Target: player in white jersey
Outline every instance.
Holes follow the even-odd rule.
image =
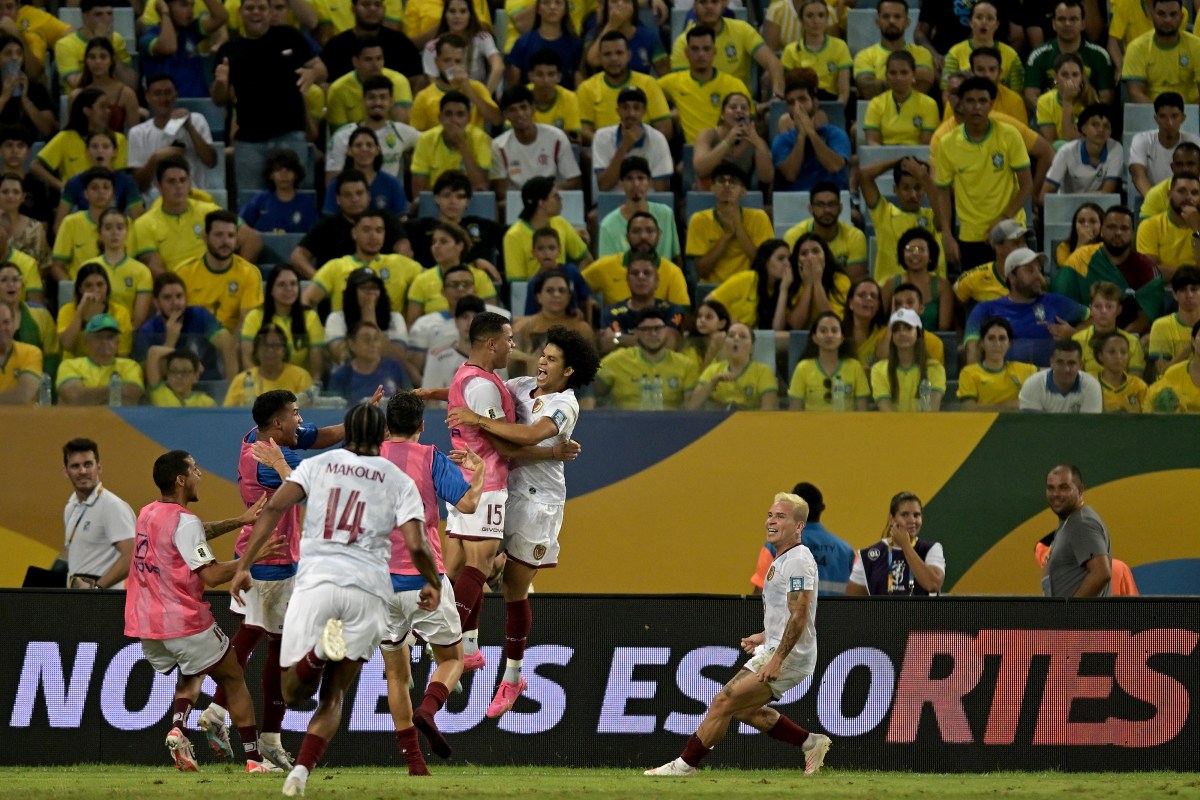
[[[754,657],[716,694],[702,723],[688,741],[680,757],[660,767],[646,771],[644,775],[660,777],[687,777],[697,774],[697,766],[726,735],[731,720],[736,719],[774,738],[800,748],[805,755],[805,775],[819,771],[831,742],[824,734],[810,733],[767,705],[813,673],[817,655],[815,620],[817,605],[818,570],[811,552],[801,544],[801,533],[808,514],[808,504],[798,495],[781,492],[775,496],[765,523],[767,539],[776,549],[777,554],[766,576],[763,592],[764,631],[741,639],[741,646]]]
[[[560,549],[558,541],[566,498],[565,474],[560,449],[568,447],[580,412],[574,389],[591,384],[600,364],[594,345],[578,333],[561,326],[550,327],[535,377],[513,378],[506,383],[515,405],[516,422],[487,418],[462,406],[448,412],[449,424],[480,426],[502,455],[512,457],[505,514],[503,547],[507,558],[503,576],[503,591],[506,603],[505,672],[486,716],[496,718],[510,709],[527,685],[521,674],[524,653],[532,623],[528,591],[538,569],[555,567]]]
[[[364,403],[352,407],[345,416],[346,448],[320,454],[301,463],[275,493],[257,521],[246,552],[230,585],[235,598],[253,584],[248,567],[276,526],[281,516],[298,502],[308,499],[300,546],[300,560],[293,593],[285,618],[280,663],[285,670],[282,685],[285,701],[291,706],[320,687],[318,706],[311,719],[299,753],[283,787],[284,796],[303,796],[308,775],[318,762],[339,725],[345,692],[376,648],[385,630],[387,600],[393,592],[388,568],[392,530],[399,528],[416,566],[429,585],[422,592],[422,608],[437,608],[440,597],[440,580],[423,535],[424,512],[417,486],[398,467],[378,455],[385,433],[384,413],[376,406]]]

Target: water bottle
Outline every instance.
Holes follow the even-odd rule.
[[[640,385],[639,409],[645,411],[653,410],[653,389],[652,384],[648,375],[643,374]]]
[[[243,389],[243,407],[252,408],[256,399],[256,392],[255,379],[252,370],[245,370],[242,383]]]
[[[111,407],[120,407],[122,404],[122,390],[123,382],[120,375],[114,368],[108,383],[108,405]]]
[[[927,378],[923,378],[920,382],[918,388],[918,410],[922,412],[928,412],[932,410],[932,387],[931,383]]]
[[[40,381],[39,396],[39,405],[44,406],[49,406],[53,404],[52,393],[52,377],[47,373],[43,373]]]
[[[664,386],[661,376],[655,375],[652,382],[651,392],[652,410],[660,411],[664,409]]]
[[[834,376],[831,383],[831,406],[833,411],[838,412],[842,412],[846,411],[846,402],[847,386],[841,377],[839,373]]]
[[[317,407],[319,404],[319,399],[322,395],[322,385],[319,380],[315,380],[305,392],[306,404],[310,407]]]

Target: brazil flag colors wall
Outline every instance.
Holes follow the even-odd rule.
[[[926,501],[923,537],[943,543],[948,561],[947,590],[959,594],[1035,594],[1040,590],[1033,545],[1058,523],[1045,506],[1044,485],[1047,469],[1062,461],[1080,465],[1087,484],[1086,497],[1110,526],[1115,555],[1130,564],[1142,594],[1200,594],[1200,419],[1188,417],[1082,417],[1004,414],[857,414],[584,412],[575,437],[583,446],[581,458],[567,468],[569,494],[560,567],[541,573],[535,583],[537,591],[627,593],[745,593],[763,540],[763,520],[773,494],[805,479],[821,487],[826,499],[825,525],[856,547],[866,547],[881,536],[891,495],[912,490]],[[100,444],[104,483],[137,509],[157,496],[149,476],[153,460],[165,449],[188,449],[205,472],[196,511],[207,520],[238,514],[236,462],[240,438],[253,424],[246,409],[189,410],[32,408],[6,411],[0,418],[2,500],[0,504],[0,586],[19,586],[28,565],[48,566],[62,545],[62,510],[70,489],[62,470],[61,444],[74,436],[90,436]],[[449,446],[443,413],[426,415],[426,443]],[[337,424],[341,412],[317,410],[305,416],[321,425]],[[218,541],[217,555],[229,558],[234,537]]]

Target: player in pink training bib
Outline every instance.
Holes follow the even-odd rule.
[[[655,777],[687,777],[697,775],[697,766],[725,736],[732,720],[738,720],[773,738],[799,748],[804,757],[806,775],[819,772],[831,742],[829,736],[808,732],[768,705],[814,672],[817,654],[816,627],[818,569],[810,550],[801,544],[801,533],[808,516],[808,503],[798,495],[779,491],[768,511],[765,526],[767,540],[776,550],[776,556],[767,573],[763,589],[764,631],[743,638],[740,646],[754,657],[716,694],[701,725],[688,740],[680,757],[643,774]]]
[[[244,597],[244,603],[231,602],[231,611],[244,617],[232,640],[232,646],[243,669],[264,635],[269,646],[262,670],[263,715],[259,746],[264,756],[282,769],[291,769],[293,760],[281,741],[281,725],[286,709],[282,697],[279,657],[284,617],[293,591],[299,553],[300,531],[300,508],[292,508],[280,519],[276,532],[289,544],[287,549],[275,557],[259,561],[249,570],[254,584]],[[272,390],[257,396],[251,413],[257,426],[242,438],[238,463],[238,488],[245,505],[264,504],[302,460],[298,451],[331,447],[345,438],[342,424],[321,428],[303,421],[295,394],[286,390]],[[228,748],[224,694],[219,689],[199,721],[214,751]],[[240,531],[234,553],[244,554],[253,526],[253,520]],[[375,402],[382,396],[382,387],[376,391]]]
[[[352,407],[345,416],[346,447],[317,455],[300,463],[270,500],[255,526],[244,556],[229,586],[235,599],[253,584],[249,567],[282,516],[303,499],[306,506],[295,589],[286,614],[280,658],[284,700],[291,706],[320,688],[318,707],[311,719],[299,753],[282,789],[285,796],[303,796],[307,779],[340,724],[346,691],[383,637],[392,586],[389,573],[392,531],[399,528],[414,564],[427,583],[421,590],[420,606],[431,611],[440,601],[440,578],[424,537],[424,509],[415,483],[396,466],[378,455],[385,433],[384,413],[375,405],[364,403]]]
[[[395,723],[397,744],[408,765],[410,775],[429,775],[416,735],[419,728],[436,754],[447,759],[453,752],[433,719],[462,674],[463,660],[461,624],[450,582],[443,573],[440,607],[430,612],[419,607],[420,589],[425,585],[401,538],[393,534],[390,568],[393,592],[388,604],[388,629],[381,646],[388,685],[389,706]],[[425,535],[439,572],[444,573],[438,524],[442,499],[464,514],[472,514],[480,502],[487,473],[484,461],[471,451],[456,451],[463,469],[471,471],[469,484],[451,459],[432,446],[420,444],[426,405],[413,391],[397,392],[387,404],[388,440],[383,443],[380,454],[402,469],[417,485],[425,508]],[[409,694],[410,651],[405,642],[415,636],[430,645],[437,663],[418,709],[414,712]]]
[[[247,773],[280,771],[259,754],[253,705],[241,669],[226,637],[214,620],[208,603],[203,598],[204,590],[230,580],[239,563],[217,561],[207,543],[206,527],[211,531],[230,530],[245,520],[240,518],[206,526],[186,507],[198,499],[197,489],[202,476],[192,457],[184,451],[170,451],[157,458],[152,473],[162,498],[142,509],[137,520],[133,556],[126,588],[125,635],[141,639],[144,657],[163,675],[178,669],[171,728],[165,741],[180,771],[198,771],[193,749],[184,732],[186,721],[198,696],[205,675],[211,675],[229,697],[229,709],[243,745]],[[281,551],[281,541],[262,551],[264,557],[271,557]]]
[[[599,367],[599,357],[592,343],[578,333],[557,325],[547,332],[547,342],[538,361],[536,377],[513,378],[505,384],[516,406],[516,422],[491,419],[462,406],[448,411],[449,424],[485,433],[502,453],[512,457],[504,526],[504,551],[507,557],[503,575],[503,591],[506,604],[505,672],[486,716],[497,718],[510,709],[528,684],[521,674],[524,653],[533,622],[528,593],[538,569],[556,567],[566,494],[564,466],[555,456],[555,449],[568,446],[580,412],[574,389],[591,384]],[[549,459],[536,454],[534,447],[549,451]]]
[[[449,512],[446,525],[448,541],[447,561],[454,580],[454,593],[463,632],[464,670],[469,671],[483,667],[484,658],[478,647],[478,631],[484,595],[484,586],[504,534],[504,512],[507,500],[508,459],[499,454],[492,442],[476,427],[463,426],[451,428],[451,443],[455,450],[471,449],[485,461],[487,471],[482,497],[476,512],[465,515],[452,508]],[[494,372],[507,366],[513,346],[512,329],[507,318],[487,311],[475,315],[469,330],[471,352],[467,361],[458,369],[448,395],[449,409],[465,408],[483,417],[511,422],[515,420],[514,403],[503,382]]]

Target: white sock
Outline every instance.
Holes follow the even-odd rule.
[[[309,771],[308,768],[302,765],[295,765],[289,774],[288,778],[294,778],[301,783],[305,783],[309,775]]]
[[[506,666],[502,680],[511,684],[517,684],[521,677],[521,672],[523,661],[522,659],[506,659]]]
[[[281,746],[280,736],[279,732],[271,733],[262,732],[259,736],[259,742],[268,746],[279,747]]]
[[[469,631],[465,631],[463,635],[464,655],[472,655],[478,651],[478,640],[479,634],[478,629]]]
[[[223,707],[215,703],[211,703],[208,708],[201,714],[208,719],[224,723],[227,717],[227,710]]]

